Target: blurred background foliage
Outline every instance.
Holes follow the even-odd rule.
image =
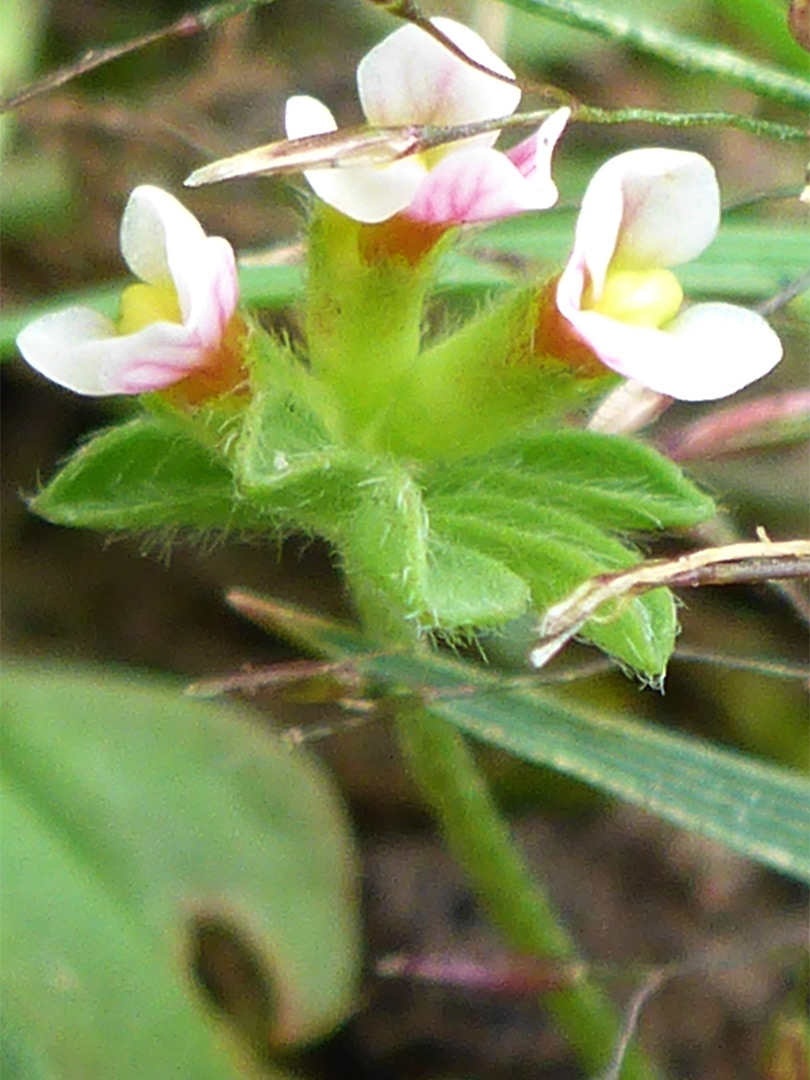
[[[282,248],[293,258],[302,227],[302,184],[259,179],[182,193],[182,179],[201,162],[280,137],[285,98],[307,91],[329,102],[343,124],[360,121],[353,70],[365,50],[396,26],[395,18],[364,0],[279,0],[196,36],[163,40],[30,101],[2,120],[2,298],[4,318],[122,275],[117,236],[121,211],[133,186],[152,182],[179,194],[211,233],[222,233],[244,254]],[[179,540],[172,545],[142,537],[115,542],[50,526],[28,514],[23,500],[83,436],[123,414],[129,402],[80,399],[41,380],[14,357],[3,368],[3,632],[6,655],[128,665],[196,677],[287,658],[291,649],[239,620],[222,602],[223,589],[239,584],[340,617],[350,614],[328,551],[319,542],[292,539],[282,546]],[[747,941],[800,919],[805,895],[795,886],[635,812],[610,806],[581,786],[487,751],[484,755],[503,798],[523,820],[522,833],[591,953],[629,963],[701,948],[720,935]],[[369,954],[402,947],[494,946],[456,876],[429,839],[415,797],[401,774],[384,723],[340,734],[339,713],[275,697],[267,723],[338,723],[336,733],[313,744],[337,774],[354,808],[366,857]],[[788,286],[793,265],[779,259],[805,227],[805,211],[795,198],[804,180],[804,148],[725,129],[667,130],[637,125],[571,127],[554,165],[563,206],[546,217],[555,243],[505,255],[511,268],[551,268],[564,254],[575,205],[595,167],[612,154],[633,146],[662,144],[699,150],[714,162],[731,222],[751,225],[749,246],[694,284],[695,293],[762,303],[761,278],[747,288],[745,273],[773,262],[769,285]],[[469,1003],[451,992],[388,985],[369,979],[367,1009],[311,1067],[332,1076],[345,1061],[360,1076],[527,1076],[545,1054],[547,1076],[569,1076],[564,1050],[533,1007]],[[563,87],[588,104],[690,110],[720,109],[800,124],[796,111],[710,77],[686,73],[603,38],[498,4],[450,0],[425,6],[426,13],[455,16],[483,33],[523,77]],[[675,659],[664,696],[640,691],[618,672],[578,683],[568,693],[804,769],[807,761],[806,689],[801,682]],[[797,1000],[774,966],[754,991],[742,975],[664,994],[647,1019],[648,1038],[677,1076],[760,1077],[768,1034]],[[189,6],[167,0],[121,4],[101,0],[3,0],[2,81],[6,93],[93,48],[143,34],[178,18]],[[697,464],[689,470],[717,496],[730,526],[746,537],[759,525],[779,539],[808,533],[806,445],[793,443]],[[807,657],[804,627],[784,595],[765,587],[695,592],[684,598],[682,644],[709,651],[801,663]],[[722,45],[802,75],[808,58],[787,33],[783,0],[601,0],[601,8]],[[777,312],[772,321],[786,345],[786,359],[766,383],[745,393],[797,389],[806,377],[807,293]],[[488,643],[493,660],[520,665],[528,638]],[[666,416],[664,431],[708,413],[712,406],[676,405]],[[297,333],[295,309],[265,311],[265,322]],[[486,252],[485,233],[464,242]],[[482,300],[453,298],[461,310]]]

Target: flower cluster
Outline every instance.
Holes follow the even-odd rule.
[[[556,284],[543,290],[538,327],[539,344],[564,362],[568,353],[582,355],[660,393],[690,401],[727,396],[770,371],[781,358],[781,342],[759,315],[728,303],[704,303],[684,307],[681,288],[670,268],[697,257],[715,237],[720,217],[719,187],[711,164],[695,152],[643,148],[618,155],[598,169],[584,197],[571,256]],[[125,262],[141,281],[124,292],[118,322],[82,307],[37,319],[20,334],[17,344],[28,363],[58,384],[86,395],[131,394],[159,390],[204,374],[206,396],[231,388],[242,367],[243,322],[237,311],[237,280],[233,250],[224,239],[206,236],[197,220],[170,195],[150,185],[134,189],[123,218],[120,241]],[[551,154],[569,119],[569,109],[555,111],[531,137],[505,153],[496,150],[497,130],[380,165],[307,168],[304,174],[317,196],[345,215],[367,225],[392,219],[446,227],[550,207],[558,196],[551,175]],[[502,118],[515,111],[521,95],[509,69],[474,32],[450,20],[437,18],[434,25],[477,65],[470,65],[417,27],[408,24],[388,37],[361,60],[357,75],[359,95],[368,123],[376,127],[465,125]],[[286,129],[292,140],[336,130],[331,112],[312,96],[295,96],[287,102]]]
[[[199,373],[210,373],[210,384],[219,388],[239,368],[238,343],[241,321],[236,312],[239,295],[234,251],[225,239],[206,236],[197,219],[171,195],[148,184],[133,190],[125,210],[120,229],[121,253],[138,282],[123,291],[118,321],[85,307],[74,307],[42,317],[25,328],[18,337],[18,348],[28,363],[53,382],[84,395],[138,394],[166,388]]]

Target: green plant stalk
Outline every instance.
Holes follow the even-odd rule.
[[[401,380],[413,369],[420,347],[424,301],[443,245],[437,242],[423,257],[410,262],[406,257],[375,252],[374,245],[386,226],[369,226],[355,221],[317,200],[309,230],[306,328],[308,355],[313,373],[334,391],[344,421],[343,437],[356,445],[373,445],[388,402],[396,397]]]
[[[772,138],[782,141],[807,141],[807,127],[770,121],[725,111],[683,112],[665,111],[641,107],[605,109],[579,102],[572,104],[571,122],[602,124],[644,123],[676,128],[701,127],[731,127],[765,138]],[[551,110],[546,108],[514,113],[510,116],[451,128],[441,127],[425,129],[429,140],[438,145],[442,140],[467,134],[471,136],[482,131],[499,131],[538,125],[548,118]]]
[[[502,932],[506,946],[517,952],[547,958],[566,966],[580,962],[575,946],[545,891],[529,869],[493,799],[487,785],[464,738],[448,724],[411,699],[397,702],[395,714],[399,744],[407,769],[436,818],[448,848],[466,874],[483,908]],[[600,988],[579,972],[569,988],[544,995],[543,1002],[587,1070],[602,1070],[609,1064],[620,1035],[620,1023],[615,1009]],[[390,602],[375,603],[371,594],[360,595],[355,587],[353,593],[363,628],[370,639],[393,646],[418,647],[418,632],[413,622],[391,608]],[[623,1063],[622,1080],[657,1080],[660,1076],[637,1046],[631,1046]]]
[[[575,947],[546,893],[532,875],[495,804],[468,745],[457,732],[420,705],[402,705],[397,716],[399,743],[410,773],[437,818],[449,849],[466,873],[482,905],[500,929],[508,946],[517,952],[552,959],[564,966],[579,962]],[[573,980],[569,988],[544,995],[542,1000],[587,1070],[603,1070],[610,1060],[621,1029],[615,1009],[600,988],[584,976]],[[653,1080],[658,1074],[637,1046],[627,1052],[622,1071],[622,1080]]]
[[[575,107],[572,120],[585,123],[606,124],[646,123],[675,128],[714,127],[730,127],[764,138],[771,138],[781,141],[804,141],[807,137],[806,129],[799,126],[764,120],[743,115],[719,111],[692,113],[681,113],[640,108],[607,110],[592,106],[580,105]]]
[[[792,74],[754,61],[732,50],[694,40],[666,30],[630,20],[622,14],[606,11],[585,0],[503,0],[513,7],[581,29],[592,31],[615,42],[631,46],[639,52],[654,56],[684,70],[716,76],[758,94],[792,105],[805,106],[810,103],[810,82]]]

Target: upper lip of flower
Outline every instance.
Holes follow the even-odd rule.
[[[441,225],[484,220],[553,205],[558,195],[549,173],[553,149],[571,113],[567,108],[555,111],[535,134],[504,155],[492,149],[500,131],[480,132],[443,145],[420,143],[419,129],[442,130],[469,126],[510,116],[522,96],[512,72],[473,31],[451,20],[438,18],[431,22],[479,67],[469,64],[414,24],[401,27],[369,52],[358,65],[358,92],[370,129],[340,132],[330,110],[315,98],[300,94],[288,99],[285,120],[289,140],[244,152],[196,170],[185,182],[191,186],[242,176],[302,170],[321,199],[363,224],[381,222],[403,211],[414,220]]]
[[[27,326],[18,337],[18,347],[29,364],[56,383],[88,396],[155,390],[173,384],[209,361],[236,309],[238,294],[235,260],[231,246],[223,238],[207,236],[194,216],[169,193],[148,184],[133,189],[121,222],[121,245],[123,257],[136,277],[150,285],[174,288],[182,320],[179,324],[159,319],[130,334],[120,334],[114,321],[88,308],[74,307],[42,317]]]
[[[583,305],[587,287],[598,300],[610,270],[644,271],[680,265],[700,255],[716,236],[720,218],[719,188],[712,165],[698,153],[650,147],[621,154],[601,166],[588,185],[576,229],[574,248],[556,289],[557,308],[604,364],[620,374],[661,393],[684,400],[707,400],[730,395],[771,370],[783,355],[778,337],[758,314],[728,303],[701,303],[685,309],[660,329],[630,325]]]
[[[449,224],[487,218],[550,205],[556,200],[556,190],[550,180],[550,153],[569,116],[568,110],[558,110],[545,137],[533,137],[533,155],[518,151],[512,159],[493,150],[499,131],[481,133],[425,155],[412,155],[382,167],[362,166],[348,170],[306,169],[308,182],[322,199],[356,220],[367,223],[381,222],[401,211],[421,221]],[[381,127],[417,125],[456,126],[508,116],[516,109],[521,97],[520,87],[467,64],[418,27],[408,24],[387,37],[362,59],[357,70],[358,93],[368,123]],[[331,111],[314,98],[298,95],[287,102],[286,129],[291,139],[337,130]],[[503,76],[514,77],[512,72],[473,31],[449,19],[433,19],[433,24],[475,61]]]

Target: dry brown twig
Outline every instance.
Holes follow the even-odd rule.
[[[747,584],[785,578],[810,577],[810,539],[779,542],[761,539],[755,542],[740,543],[705,549],[668,560],[649,560],[619,573],[598,575],[588,580],[562,601],[546,611],[539,626],[540,642],[530,651],[529,662],[535,668],[541,668],[561,650],[591,618],[614,619],[623,605],[633,597],[659,587],[696,587],[710,585]],[[599,616],[599,609],[612,601],[613,606],[609,614]]]
[[[0,113],[6,112],[103,65],[165,39],[191,36],[209,29],[221,22],[252,8],[273,1],[269,0],[232,0],[234,1],[214,4],[197,13],[188,13],[169,25],[117,44],[87,51],[77,60],[56,70],[37,80],[15,93],[0,99]]]

